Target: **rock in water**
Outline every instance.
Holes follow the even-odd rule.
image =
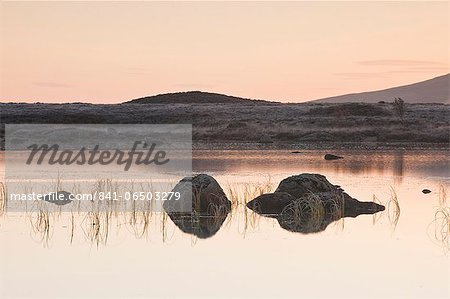
[[[206,174],[200,174],[193,177],[185,177],[173,188],[172,192],[179,192],[181,196],[179,200],[164,201],[163,206],[166,212],[194,212],[201,215],[207,215],[212,209],[224,206],[231,210],[231,203],[227,198],[223,190],[214,178]]]
[[[431,193],[431,190],[427,189],[423,189],[422,192],[422,193],[427,194]]]
[[[382,211],[386,208],[373,202],[361,202],[353,198],[346,193],[338,186],[332,184],[327,180],[325,176],[318,174],[308,174],[306,173],[289,177],[281,181],[275,192],[259,196],[247,204],[248,208],[263,216],[272,217],[277,219],[281,227],[290,231],[304,233],[310,233],[322,231],[332,222],[344,217],[355,217],[362,214],[373,214]]]
[[[334,160],[343,159],[343,157],[331,154],[326,154],[324,157],[325,160]]]
[[[163,207],[171,219],[183,232],[195,235],[200,238],[208,238],[215,234],[221,227],[231,209],[231,203],[227,198],[223,190],[214,178],[206,174],[200,174],[193,177],[185,177],[173,188],[172,192],[180,192],[180,199],[176,201],[173,200],[164,202]]]
[[[275,192],[284,192],[288,193],[294,197],[299,198],[309,193],[313,193],[330,192],[339,189],[328,181],[325,176],[319,174],[315,174],[303,173],[303,174],[291,176],[287,178],[282,180],[278,186]]]
[[[59,191],[55,192],[52,192],[47,195],[44,196],[43,200],[57,205],[65,205],[71,203],[72,201],[70,198],[71,193],[66,191]]]

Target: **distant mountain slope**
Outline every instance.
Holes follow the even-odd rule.
[[[355,102],[359,102],[372,103],[382,101],[391,102],[394,98],[399,97],[410,103],[449,103],[450,101],[449,93],[450,85],[450,74],[446,74],[432,79],[408,85],[376,91],[358,93],[348,94],[315,100],[312,102],[332,103]]]
[[[149,96],[131,100],[125,103],[144,104],[148,104],[152,103],[157,104],[172,104],[176,103],[185,104],[189,104],[198,103],[196,104],[207,103],[261,103],[274,104],[277,102],[272,102],[260,100],[254,100],[220,94],[214,93],[205,92],[197,91],[190,91],[188,92],[182,92],[162,94],[157,95],[153,96]]]

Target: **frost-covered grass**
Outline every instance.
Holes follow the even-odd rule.
[[[80,103],[62,104],[48,104],[0,103],[2,124],[7,123],[151,123],[159,124],[170,123],[193,123],[193,141],[240,142],[256,142],[264,135],[268,135],[273,141],[306,142],[404,142],[449,143],[450,104],[407,104],[403,122],[398,119],[393,112],[393,106],[389,103],[364,104],[360,103],[328,104],[290,104],[255,103],[176,104],[135,104],[97,105]],[[0,133],[3,136],[3,124]]]

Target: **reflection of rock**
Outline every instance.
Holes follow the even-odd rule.
[[[282,228],[293,232],[310,233],[323,231],[332,222],[344,217],[355,217],[362,214],[372,214],[384,210],[385,207],[372,202],[361,202],[351,197],[339,187],[332,184],[324,176],[317,174],[302,174],[300,175],[292,176],[281,181],[275,193],[261,195],[248,203],[247,207],[260,214],[276,218]]]
[[[195,213],[168,213],[169,217],[175,224],[179,229],[185,233],[191,234],[196,236],[200,238],[208,238],[212,236],[218,232],[221,226],[225,220],[230,210],[224,206],[220,209],[213,211],[207,216],[203,215],[199,215]]]
[[[193,177],[185,177],[174,187],[173,192],[180,192],[181,198],[177,201],[166,201],[163,205],[164,209],[167,213],[172,221],[184,232],[195,235],[201,238],[208,238],[215,234],[220,228],[231,209],[231,203],[226,197],[224,192],[216,180],[211,176],[204,174],[200,174]]]
[[[335,212],[326,213],[325,210],[326,203],[330,203],[333,201],[329,200],[323,203],[312,198],[307,197],[298,200],[294,200],[283,209],[281,213],[277,216],[277,220],[282,228],[292,232],[309,233],[313,233],[323,231],[332,222],[340,218],[339,209],[336,209]],[[327,208],[331,208],[330,204]]]
[[[351,197],[345,193],[344,192],[345,197],[344,206],[344,217],[356,217],[360,215],[367,214],[367,215],[376,213],[385,210],[385,206],[372,202],[361,202]]]
[[[52,192],[48,194],[43,197],[43,200],[57,205],[65,205],[71,203],[72,201],[70,198],[71,193],[70,193],[66,191],[58,191],[56,192]]]
[[[422,192],[422,193],[427,194],[431,193],[431,190],[427,189],[423,189]]]
[[[393,172],[395,176],[395,182],[397,183],[401,183],[403,179],[404,173],[404,165],[405,163],[404,150],[399,150],[395,152],[395,154],[393,164]]]
[[[329,224],[344,217],[355,217],[362,214],[372,214],[384,210],[385,207],[372,202],[360,202],[355,199],[350,199],[353,201],[351,205],[347,207],[348,200],[341,201],[339,195],[334,197],[329,194],[324,195],[319,194],[304,197],[300,199],[295,200],[283,209],[277,218],[280,225],[284,229],[294,232],[298,232],[306,234],[324,231]]]
[[[325,160],[334,160],[343,159],[343,157],[331,154],[326,154],[324,157]]]

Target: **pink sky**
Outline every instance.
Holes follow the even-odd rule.
[[[83,102],[114,103],[148,95],[170,92],[194,90],[209,91],[245,97],[271,100],[297,102],[348,93],[380,89],[417,82],[441,75],[449,72],[449,2],[238,2],[229,3],[217,2],[200,3],[172,2],[159,3],[143,2],[92,2],[88,3],[60,2],[0,2],[0,101]]]

